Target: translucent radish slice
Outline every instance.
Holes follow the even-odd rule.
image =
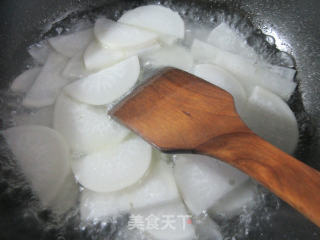
[[[49,55],[52,51],[53,49],[51,48],[46,40],[44,40],[29,47],[28,52],[33,59],[38,63],[41,64],[45,64]]]
[[[38,196],[43,206],[47,207],[51,201],[55,198],[66,177],[70,171],[69,158],[69,150],[66,143],[60,134],[50,128],[39,126],[20,126],[5,130],[2,133],[20,168],[22,172],[31,185],[32,189]]]
[[[190,52],[186,49],[182,47],[178,46],[172,46],[174,47],[169,47],[163,48],[150,54],[145,55],[145,59],[147,64],[150,65],[155,68],[160,67],[169,66],[191,72],[192,71],[193,63],[193,58]]]
[[[88,76],[91,73],[85,67],[83,57],[83,53],[81,52],[72,57],[68,62],[63,71],[62,74],[63,77],[71,79],[76,79]]]
[[[99,193],[88,190],[84,190],[81,197],[81,217],[83,220],[106,219],[112,216],[115,216],[119,214],[127,213],[131,211],[159,205],[171,201],[179,199],[179,195],[173,174],[173,170],[171,165],[166,163],[164,159],[155,158],[151,167],[151,169],[147,176],[138,183],[121,191],[110,193]]]
[[[189,154],[191,155],[175,155],[175,166],[174,171],[177,184],[182,194],[185,203],[193,214],[198,215],[203,211],[206,210],[215,204],[218,200],[248,179],[248,176],[233,167],[218,160],[206,156]]]
[[[92,152],[104,146],[121,142],[129,133],[129,130],[121,126],[108,117],[106,109],[95,107],[75,101],[61,93],[56,102],[54,113],[54,128],[63,135],[74,151],[85,152]]]
[[[299,134],[297,122],[294,114],[289,107],[280,97],[265,89],[256,86],[248,100],[248,104],[246,109],[240,116],[253,131],[258,135],[289,154],[293,153],[298,142]]]
[[[138,28],[128,25],[120,23],[115,22],[111,20],[104,18],[99,18],[96,22],[94,27],[94,31],[95,35],[98,40],[104,47],[112,49],[126,49],[139,48],[151,45],[156,41],[158,37],[155,33]]]
[[[55,198],[49,203],[49,207],[57,214],[63,214],[72,208],[76,206],[77,199],[79,194],[79,187],[75,180],[73,173],[70,171],[69,175],[68,175],[60,188],[57,193]]]
[[[256,186],[252,181],[247,181],[227,194],[216,203],[214,205],[209,211],[214,215],[218,216],[227,217],[229,218],[239,214],[244,211],[247,211],[255,206],[256,202],[257,191]]]
[[[10,89],[15,92],[24,92],[28,91],[39,74],[41,70],[41,67],[35,67],[31,69],[25,71],[16,78],[14,79]]]
[[[150,238],[146,236],[145,235],[145,234],[138,230],[134,229],[128,229],[128,226],[125,225],[125,226],[120,229],[120,230],[116,232],[114,239],[115,240],[150,240]]]
[[[150,5],[146,6],[142,6],[129,11],[122,15],[122,17],[117,21],[119,22],[139,27],[162,34],[163,35],[167,35],[182,39],[184,38],[184,21],[177,12],[175,12],[168,8],[158,5]]]
[[[246,92],[240,82],[231,74],[216,65],[208,64],[201,64],[194,67],[194,74],[199,77],[225,90],[231,94],[234,98],[234,99],[238,112],[241,112],[247,100],[247,96]]]
[[[27,93],[24,99],[22,104],[27,107],[42,107],[52,105],[59,94],[63,86],[67,84],[69,81],[61,76],[61,72],[67,62],[66,58],[59,54],[52,52],[48,58],[38,77],[37,78],[31,88]]]
[[[123,142],[114,146],[109,146],[104,149],[88,155],[82,158],[73,161],[72,168],[77,180],[85,187],[93,191],[100,192],[111,192],[120,190],[134,184],[141,178],[144,176],[150,165],[151,159],[151,146],[140,138],[136,137]]]
[[[93,39],[93,30],[91,29],[85,29],[87,30],[78,31],[74,33],[59,36],[52,38],[51,37],[48,41],[53,48],[59,53],[67,57],[72,57],[78,53],[83,51]]]
[[[37,109],[31,112],[26,112],[19,114],[13,116],[14,121],[17,126],[26,125],[37,125],[49,127],[51,128],[53,125],[53,106],[47,106],[49,107],[45,107]]]
[[[120,97],[130,89],[136,82],[139,76],[140,72],[140,66],[138,57],[134,56],[127,59],[117,64],[96,73],[92,74],[87,77],[72,83],[64,88],[64,90],[67,94],[80,101],[86,103],[94,105],[104,105],[112,102]]]
[[[191,220],[190,216],[186,210],[184,204],[179,201],[174,201],[172,202],[166,203],[158,206],[134,212],[129,219],[128,228],[132,227],[136,227],[142,231],[145,232],[153,238],[151,239],[160,240],[191,240],[195,239],[195,230]],[[147,227],[149,222],[153,223],[156,222],[158,226],[156,227]]]
[[[248,91],[252,91],[255,86],[260,86],[265,88],[273,92],[281,97],[285,100],[288,100],[291,95],[296,87],[296,83],[293,82],[292,79],[289,80],[276,73],[269,70],[262,65],[257,64],[254,60],[247,59],[235,54],[223,50],[208,44],[199,40],[195,40],[192,46],[191,51],[195,59],[202,62],[212,63],[217,65],[227,70],[236,76],[241,82]]]
[[[113,50],[102,47],[100,43],[93,41],[88,47],[85,51],[84,56],[84,62],[86,69],[91,70],[98,70],[112,65],[126,58],[126,52],[122,51]]]
[[[245,40],[242,36],[229,26],[225,23],[223,22],[220,24],[211,31],[207,39],[207,42],[219,48],[242,56],[246,58],[257,59],[258,59],[258,57],[254,50],[249,46],[247,44]]]
[[[204,217],[202,217],[198,219],[193,219],[193,224],[195,225],[196,233],[197,236],[199,240],[223,240],[223,235],[222,237],[221,231],[218,225],[208,216]]]

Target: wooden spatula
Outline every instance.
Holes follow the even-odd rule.
[[[320,227],[320,173],[280,150],[256,135],[247,127],[236,112],[232,96],[220,88],[190,74],[176,69],[169,68],[163,71],[136,89],[127,97],[109,112],[120,122],[134,131],[162,151],[169,152],[188,152],[207,155],[217,158],[230,164],[251,176],[307,217]]]

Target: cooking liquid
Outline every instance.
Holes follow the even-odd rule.
[[[89,225],[80,222],[79,211],[77,206],[62,216],[55,216],[50,210],[41,208],[30,188],[17,168],[12,155],[8,151],[2,138],[2,143],[0,147],[1,155],[5,157],[0,163],[0,195],[1,199],[0,206],[2,212],[7,213],[8,224],[14,222],[26,228],[36,232],[35,239],[97,239],[111,239],[116,235],[119,240],[124,233],[122,229],[127,225],[128,216],[119,216],[107,222],[93,222]],[[210,31],[222,21],[227,22],[243,36],[244,41],[254,48],[261,58],[270,63],[288,67],[294,67],[294,60],[288,53],[277,51],[273,36],[263,35],[260,30],[254,28],[248,19],[236,13],[231,13],[220,8],[210,9],[196,5],[193,2],[189,4],[183,3],[174,3],[170,1],[148,1],[148,4],[152,3],[161,4],[179,12],[186,22],[186,39],[178,43],[189,48],[194,38],[205,40]],[[255,200],[255,207],[248,209],[244,209],[240,215],[231,218],[226,218],[214,216],[214,220],[220,225],[224,239],[246,239],[250,232],[258,229],[263,224],[272,224],[272,215],[280,206],[279,200],[259,185]],[[119,1],[87,12],[64,14],[62,19],[56,20],[44,27],[43,38],[54,36],[76,30],[83,26],[88,26],[97,16],[102,15],[112,19],[118,19],[126,9],[137,7],[135,3]],[[14,116],[23,112],[34,114],[33,112],[24,108],[21,104],[21,96],[8,92],[2,92],[0,100],[1,120],[1,128],[6,128],[15,126]],[[289,101],[298,119],[301,136],[310,128],[311,124],[301,105],[300,94],[297,90]],[[144,62],[140,82],[153,75],[156,70],[149,67],[148,62]],[[15,215],[10,214],[14,208]],[[303,141],[311,141],[309,137]],[[300,143],[297,152],[303,154],[299,149]],[[7,223],[0,223],[3,227]],[[83,190],[79,187],[79,191]]]

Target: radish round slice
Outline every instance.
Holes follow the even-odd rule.
[[[69,81],[61,76],[61,70],[66,66],[67,59],[63,56],[54,52],[52,52],[49,56],[46,62],[39,75],[35,81],[31,88],[27,93],[24,99],[22,104],[27,107],[42,107],[52,105],[55,101],[56,97],[59,95],[61,88],[69,82]]]
[[[150,165],[151,159],[151,146],[140,138],[136,137],[123,142],[117,145],[109,146],[104,149],[88,155],[82,158],[74,160],[72,164],[72,168],[77,180],[85,187],[93,191],[100,192],[108,192],[117,191],[127,187],[137,182],[146,172]]]
[[[96,37],[103,46],[107,48],[116,49],[126,49],[137,48],[147,46],[152,44],[156,41],[158,37],[155,33],[138,28],[128,25],[120,23],[115,22],[111,20],[104,18],[99,18],[96,22],[94,28],[94,32]]]
[[[198,215],[203,211],[206,210],[212,206],[221,198],[226,194],[241,184],[248,179],[248,176],[233,167],[218,160],[206,156],[190,154],[191,155],[175,155],[175,164],[174,172],[177,184],[182,194],[185,203],[193,214]]]
[[[93,38],[93,30],[91,29],[86,29],[88,30],[84,30],[69,34],[65,35],[58,36],[53,38],[50,38],[48,41],[53,48],[58,52],[63,55],[67,57],[72,57],[76,54],[83,51],[92,40]]]
[[[95,41],[93,41],[88,47],[85,51],[84,56],[84,62],[86,69],[91,70],[98,70],[112,65],[126,58],[126,53],[123,51],[114,50],[105,48],[101,46],[101,44]]]
[[[151,170],[145,178],[142,178],[140,182],[120,191],[109,193],[99,193],[88,190],[82,192],[80,204],[81,216],[82,220],[92,220],[96,219],[103,220],[119,214],[127,213],[133,210],[143,209],[179,199],[179,195],[173,174],[173,169],[170,164],[166,163],[165,159],[161,159],[155,158],[151,166]]]
[[[182,47],[178,46],[173,46],[175,47],[171,47],[163,48],[159,50],[145,56],[146,62],[147,63],[154,67],[160,67],[169,66],[184,70],[185,71],[192,71],[193,63],[193,58],[190,52],[186,49]]]
[[[235,104],[239,113],[242,109],[247,100],[247,95],[243,87],[240,83],[234,76],[223,69],[215,65],[209,64],[200,64],[195,67],[194,72],[195,75],[221,88],[225,90],[231,94],[234,98]]]
[[[27,70],[21,74],[16,78],[14,80],[10,88],[12,91],[17,92],[24,92],[28,91],[39,74],[41,70],[41,68],[40,67],[37,67]]]
[[[191,240],[195,239],[195,230],[193,225],[191,221],[191,217],[186,210],[185,206],[180,200],[176,201],[170,202],[140,211],[134,211],[132,215],[130,215],[128,225],[128,229],[135,227],[148,234],[154,239],[159,240]],[[148,223],[153,223],[156,222],[156,226],[152,227],[148,227]]]
[[[206,216],[199,219],[197,219],[193,220],[193,224],[195,224],[196,234],[197,235],[199,240],[222,240],[224,239],[221,233],[221,231],[219,227],[209,216]]]
[[[71,79],[76,79],[84,77],[88,75],[89,75],[89,71],[85,68],[83,57],[83,53],[81,52],[72,57],[68,62],[63,71],[62,74],[63,77]]]
[[[140,72],[140,66],[138,57],[134,56],[127,59],[117,64],[103,70],[99,72],[92,74],[87,77],[72,83],[64,88],[64,90],[67,94],[80,101],[86,103],[94,105],[102,105],[110,103],[120,97],[128,91],[136,82],[139,76]]]
[[[165,35],[176,37],[180,39],[184,39],[184,22],[178,13],[173,11],[169,8],[164,7],[159,5],[150,5],[146,6],[142,6],[129,11],[122,15],[122,17],[117,21],[119,22],[139,27]]]
[[[50,202],[55,198],[58,191],[62,185],[66,177],[70,171],[69,154],[69,150],[65,141],[60,134],[50,128],[39,126],[20,126],[5,130],[2,133],[22,172],[31,185],[32,189],[38,196],[43,206],[47,207]]]
[[[29,54],[35,61],[36,62],[42,65],[46,62],[49,55],[53,50],[48,43],[48,41],[46,40],[44,40],[29,47],[28,52]]]
[[[129,130],[112,120],[107,114],[107,110],[103,108],[99,108],[95,107],[75,101],[63,94],[61,94],[57,99],[54,112],[54,128],[63,135],[74,151],[85,152],[92,152],[106,145],[120,142],[129,134]]]
[[[34,111],[30,112],[26,112],[19,114],[13,116],[14,121],[17,126],[28,125],[39,125],[49,127],[51,128],[53,124],[53,106],[49,106],[47,107],[39,108]]]
[[[244,120],[248,127],[254,131],[258,135],[289,154],[293,153],[298,142],[299,134],[297,122],[294,114],[289,107],[280,97],[265,89],[259,87],[255,87],[250,97],[249,97],[247,106],[244,113],[240,113],[241,118]]]
[[[243,37],[233,29],[225,23],[223,22],[220,24],[211,31],[208,37],[207,42],[217,47],[230,52],[240,55],[244,57],[253,59],[257,60],[258,59],[257,55],[253,49],[253,48],[248,45],[247,44],[244,37]]]

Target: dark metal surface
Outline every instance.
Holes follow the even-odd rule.
[[[294,56],[298,72],[299,90],[290,101],[293,111],[303,113],[297,115],[302,134],[296,157],[320,170],[320,139],[318,135],[320,128],[320,48],[319,42],[320,36],[320,0],[277,0],[205,1],[200,0],[188,1],[171,1],[177,6],[186,3],[194,8],[199,7],[199,13],[214,11],[218,7],[233,11],[245,12],[255,26],[259,28],[265,33],[275,37],[277,46],[281,50],[288,52]],[[47,24],[71,11],[79,12],[83,15],[90,15],[89,9],[93,9],[93,13],[103,13],[110,16],[118,9],[128,9],[134,6],[147,3],[152,1],[97,0],[93,1],[89,0],[1,0],[0,5],[0,89],[4,90],[8,87],[11,80],[25,67],[28,56],[26,50],[28,46],[40,40],[45,27],[50,28]],[[91,232],[80,232],[73,228],[78,223],[72,223],[64,227],[64,232],[57,235],[57,231],[53,229],[43,231],[42,226],[49,218],[47,212],[41,212],[35,217],[27,210],[28,206],[21,199],[29,197],[29,191],[13,191],[8,195],[1,194],[11,187],[1,180],[7,173],[2,169],[0,164],[0,239],[8,240],[49,239],[95,239],[95,234]],[[320,230],[314,225],[285,204],[278,200],[273,195],[267,195],[265,200],[266,204],[264,208],[259,210],[253,215],[249,225],[251,230],[247,234],[243,234],[239,239],[268,240],[295,240],[315,240],[320,239]],[[239,220],[235,218],[234,222],[221,223],[225,232],[234,233],[233,228]],[[0,97],[0,104],[7,100]],[[5,158],[1,156],[1,163]]]

